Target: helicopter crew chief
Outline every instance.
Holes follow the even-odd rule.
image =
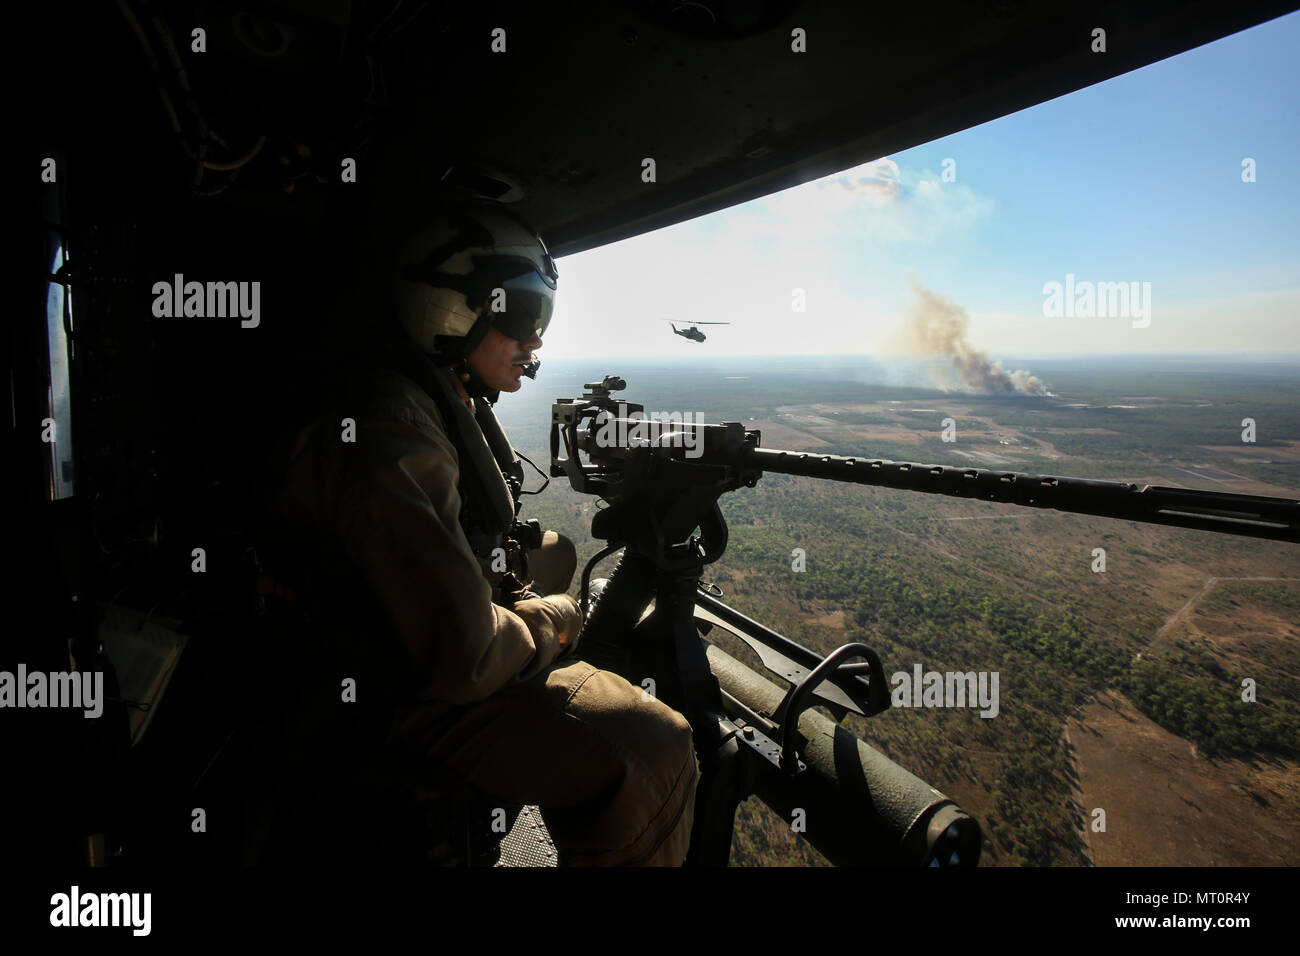
[[[422,767],[449,770],[484,795],[511,804],[539,804],[563,865],[681,865],[688,850],[698,774],[689,724],[680,714],[619,677],[575,658],[583,620],[568,589],[577,560],[571,543],[549,531],[529,561],[530,584],[492,574],[492,558],[515,520],[522,469],[491,408],[501,391],[516,392],[551,318],[558,271],[536,232],[498,203],[477,202],[445,207],[401,245],[390,289],[395,291],[384,362],[361,377],[350,394],[356,441],[340,441],[337,423],[319,419],[300,433],[271,505],[272,512],[333,542],[368,587],[389,629],[411,689],[394,710],[386,741],[386,758],[418,778]],[[504,311],[492,310],[493,290],[504,290]]]

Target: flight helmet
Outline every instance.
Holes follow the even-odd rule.
[[[536,231],[520,217],[497,202],[477,201],[444,207],[410,236],[398,253],[394,279],[398,320],[412,342],[439,361],[454,362],[469,356],[492,326],[510,338],[526,341],[545,332],[552,315],[558,275],[556,265]]]

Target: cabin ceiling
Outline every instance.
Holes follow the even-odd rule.
[[[340,156],[358,156],[358,181],[370,175],[414,204],[447,174],[510,201],[538,227],[556,255],[566,255],[698,216],[945,136],[1160,60],[1291,11],[1294,3],[1153,2],[1037,3],[1026,0],[934,0],[924,5],[731,0],[444,4],[403,0],[270,0],[258,3],[126,1],[168,72],[154,16],[174,35],[197,104],[211,128],[220,130],[235,156],[263,135],[267,143],[219,202],[244,203],[286,167],[299,173],[294,193],[273,189],[285,210],[309,212],[338,173]],[[146,155],[181,160],[140,41],[117,4],[80,17],[86,29],[64,39],[82,67],[53,79],[69,107],[48,135],[120,149],[124,128],[156,145]],[[201,56],[188,49],[194,26],[205,29],[207,49]],[[1106,52],[1091,51],[1096,27],[1106,30]],[[504,28],[505,52],[492,52],[492,30]],[[644,159],[656,161],[656,182],[642,182]],[[804,31],[807,52],[791,51],[795,29]]]

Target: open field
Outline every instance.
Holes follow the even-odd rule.
[[[1300,802],[1294,765],[1281,761],[1207,760],[1183,739],[1171,734],[1137,711],[1122,695],[1107,692],[1068,722],[1064,742],[1073,757],[1078,775],[1077,801],[1087,810],[1084,834],[1090,860],[1097,865],[1294,865],[1300,840],[1300,823],[1293,812]],[[1105,809],[1105,832],[1091,831],[1095,808]]]

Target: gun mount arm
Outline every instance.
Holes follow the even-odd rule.
[[[801,686],[824,661],[823,657],[743,614],[708,593],[696,593],[696,620],[708,626],[719,625],[747,644],[759,657],[766,668],[795,686]],[[867,665],[842,665],[808,686],[815,701],[806,701],[804,706],[825,705],[839,719],[851,712],[867,718],[888,709],[889,703],[885,680],[877,659],[873,668],[869,657]],[[874,685],[865,679],[866,674],[874,678]]]
[[[801,749],[801,772],[792,776],[759,759],[753,792],[779,816],[790,821],[796,808],[804,810],[805,838],[835,866],[977,866],[980,858],[982,837],[979,824],[954,801],[813,709],[802,712],[795,728],[805,744]],[[714,645],[707,646],[708,661],[721,686],[723,701],[733,721],[763,733],[781,734],[782,727],[772,718],[789,694]]]

